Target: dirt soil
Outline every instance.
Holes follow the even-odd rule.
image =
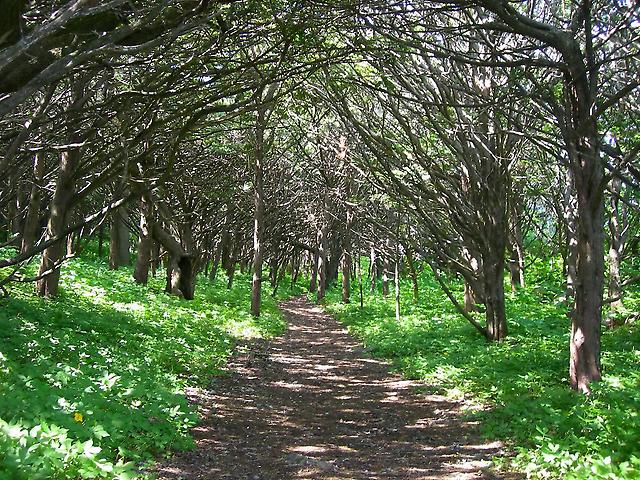
[[[280,304],[290,328],[286,334],[271,341],[241,345],[227,367],[227,375],[215,378],[209,389],[193,389],[188,392],[191,400],[198,404],[203,420],[193,431],[198,446],[194,451],[182,453],[157,465],[153,471],[161,479],[220,479],[265,480],[307,479],[343,480],[350,479],[513,479],[519,476],[493,473],[489,468],[490,458],[503,453],[499,444],[482,442],[477,434],[476,426],[462,420],[460,405],[444,397],[425,393],[425,385],[390,374],[388,363],[371,358],[337,321],[304,298],[297,298]]]

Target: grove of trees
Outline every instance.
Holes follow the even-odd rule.
[[[197,275],[226,276],[230,286],[237,268],[253,271],[252,314],[260,316],[261,296],[276,291],[287,270],[296,278],[308,273],[311,288],[322,301],[328,284],[341,278],[344,303],[366,275],[388,295],[402,273],[417,281],[416,269],[429,267],[462,316],[488,341],[500,341],[508,335],[504,278],[507,273],[513,290],[525,286],[528,258],[541,254],[561,260],[566,278],[571,387],[585,393],[601,378],[600,343],[604,312],[623,308],[626,287],[639,280],[624,267],[637,253],[639,240],[637,191],[640,185],[640,6],[636,0],[306,0],[132,0],[6,0],[0,20],[0,245],[15,247],[0,262],[2,292],[12,282],[33,282],[38,296],[57,296],[61,269],[90,239],[108,247],[110,269],[135,261],[135,281],[145,285],[151,272],[164,268],[167,291],[190,300],[194,295]],[[26,275],[28,265],[39,261],[37,275]],[[362,258],[369,257],[370,272],[362,272]],[[464,299],[452,286],[464,281]]]

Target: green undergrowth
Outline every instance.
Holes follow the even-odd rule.
[[[188,430],[198,422],[195,410],[185,401],[185,387],[203,385],[223,366],[237,339],[272,336],[282,332],[285,326],[274,299],[264,294],[263,313],[258,320],[249,315],[250,281],[249,276],[237,274],[233,290],[228,291],[222,277],[212,284],[203,278],[199,280],[194,301],[185,301],[164,293],[161,273],[146,286],[135,285],[130,268],[109,271],[104,261],[89,253],[64,265],[59,299],[44,300],[33,295],[33,284],[11,285],[9,297],[0,301],[0,479],[139,478],[138,470],[146,461],[175,449],[189,449],[193,444]],[[291,294],[284,288],[280,295]]]
[[[595,479],[640,479],[640,327],[638,323],[603,331],[602,344],[603,381],[594,386],[592,395],[588,397],[573,392],[568,385],[568,357],[569,323],[565,308],[558,299],[560,294],[555,276],[539,265],[530,272],[531,286],[515,294],[507,294],[507,312],[510,332],[507,339],[499,343],[488,343],[457,313],[429,274],[423,273],[420,279],[420,301],[412,303],[410,284],[402,282],[402,313],[400,323],[395,320],[393,293],[386,300],[379,294],[365,294],[364,308],[360,309],[358,301],[345,305],[340,302],[340,288],[331,289],[327,298],[327,308],[338,316],[374,355],[389,359],[407,377],[423,380],[438,391],[455,398],[464,398],[471,407],[467,413],[482,425],[482,432],[487,439],[504,441],[515,452],[511,458],[495,460],[501,467],[525,472],[532,478]],[[632,294],[625,300],[629,309],[636,305],[638,296]],[[461,296],[461,285],[456,290]]]

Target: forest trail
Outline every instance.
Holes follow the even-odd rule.
[[[474,426],[462,421],[459,405],[441,396],[415,392],[419,384],[389,373],[389,364],[368,357],[362,347],[351,337],[340,323],[304,298],[299,297],[280,304],[290,328],[285,335],[268,342],[255,343],[241,348],[227,366],[228,374],[214,379],[210,389],[189,391],[190,398],[199,405],[204,420],[194,431],[197,448],[161,463],[153,470],[162,479],[222,479],[255,480],[320,479],[333,480],[360,479],[506,479],[487,470],[491,457],[500,454],[500,445],[484,444],[474,433]]]

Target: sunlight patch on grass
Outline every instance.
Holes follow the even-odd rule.
[[[163,293],[164,278],[151,279],[149,286],[136,285],[130,267],[111,272],[103,261],[85,256],[74,260],[64,267],[59,298],[51,300],[34,297],[31,284],[12,286],[10,298],[1,300],[0,309],[0,419],[0,477],[13,479],[114,478],[138,478],[136,470],[141,463],[170,450],[192,448],[193,442],[188,429],[197,423],[196,411],[187,402],[184,392],[188,386],[205,385],[225,362],[239,338],[268,337],[283,332],[285,325],[274,299],[266,295],[263,302],[264,315],[257,320],[249,315],[250,278],[237,274],[234,288],[228,292],[223,280],[211,285],[206,279],[199,279],[195,300],[189,302]],[[282,296],[290,293],[283,288]]]
[[[536,265],[530,271],[530,287],[515,294],[507,293],[507,312],[510,334],[504,342],[488,343],[455,311],[430,274],[422,273],[420,280],[420,302],[412,302],[410,285],[402,281],[401,300],[401,321],[395,320],[393,299],[367,293],[363,310],[357,303],[345,305],[340,302],[340,290],[336,288],[328,292],[327,309],[337,315],[374,355],[390,359],[395,367],[408,377],[423,380],[437,391],[485,408],[471,408],[468,412],[470,419],[480,422],[482,433],[490,441],[501,440],[514,449],[515,457],[495,460],[503,467],[525,472],[533,478],[600,479],[622,480],[640,478],[640,359],[637,352],[640,341],[640,323],[604,331],[602,339],[603,381],[595,385],[591,396],[585,397],[570,390],[568,383],[568,345],[570,324],[564,306],[558,299],[562,292],[558,282],[562,278],[557,273],[544,270],[545,265]],[[626,303],[633,306],[640,294],[631,291]],[[462,285],[456,285],[453,290],[462,293]]]

